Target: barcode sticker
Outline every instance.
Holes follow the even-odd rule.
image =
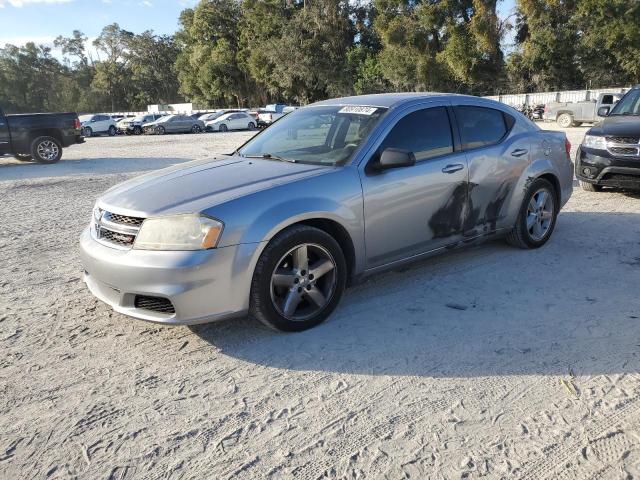
[[[340,109],[338,113],[354,114],[365,115],[371,115],[377,111],[377,107],[356,106],[354,105],[352,106],[346,106]]]

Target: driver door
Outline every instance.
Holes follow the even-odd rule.
[[[377,171],[367,166],[360,169],[364,200],[366,259],[367,269],[378,267],[417,255],[461,241],[468,194],[468,170],[466,157],[459,149],[451,124],[452,112],[445,103],[431,104],[412,108],[387,129],[373,147],[368,163],[375,162],[386,148],[397,148],[412,151],[416,158],[416,165]]]

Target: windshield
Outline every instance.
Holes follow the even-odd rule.
[[[132,119],[127,119],[136,122],[150,121],[154,119],[152,117],[144,116],[137,116]]]
[[[612,110],[610,115],[640,115],[640,89],[634,89],[627,93],[616,105]]]
[[[93,115],[81,115],[80,117],[79,115],[79,119],[81,122],[90,121],[93,117]]]
[[[348,162],[357,149],[366,138],[386,111],[386,108],[350,105],[352,106],[316,106],[299,109],[283,117],[263,132],[252,139],[239,151],[240,155],[248,157],[278,158],[313,164],[334,166]]]

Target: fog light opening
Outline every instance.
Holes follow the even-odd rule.
[[[592,172],[590,168],[589,167],[585,167],[584,169],[583,167],[583,174],[590,176]]]

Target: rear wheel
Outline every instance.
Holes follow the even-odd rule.
[[[562,128],[568,128],[572,125],[573,121],[573,118],[568,113],[559,114],[556,120],[557,124]]]
[[[548,241],[554,229],[559,209],[555,188],[550,182],[544,179],[536,179],[527,191],[523,201],[516,224],[507,237],[508,243],[518,247],[531,249],[540,247]]]
[[[42,136],[33,140],[31,147],[31,157],[39,163],[49,164],[58,162],[60,160],[62,153],[62,147],[58,140],[52,137],[46,136]]]
[[[253,276],[250,300],[250,310],[252,315],[264,324],[272,328],[283,331],[300,331],[316,326],[325,320],[336,308],[344,291],[346,283],[346,263],[342,250],[333,237],[321,230],[307,226],[297,226],[286,230],[277,235],[266,247],[259,260]]]
[[[600,185],[598,185],[586,182],[580,181],[580,185],[583,190],[590,192],[598,192],[602,191],[603,187]]]

